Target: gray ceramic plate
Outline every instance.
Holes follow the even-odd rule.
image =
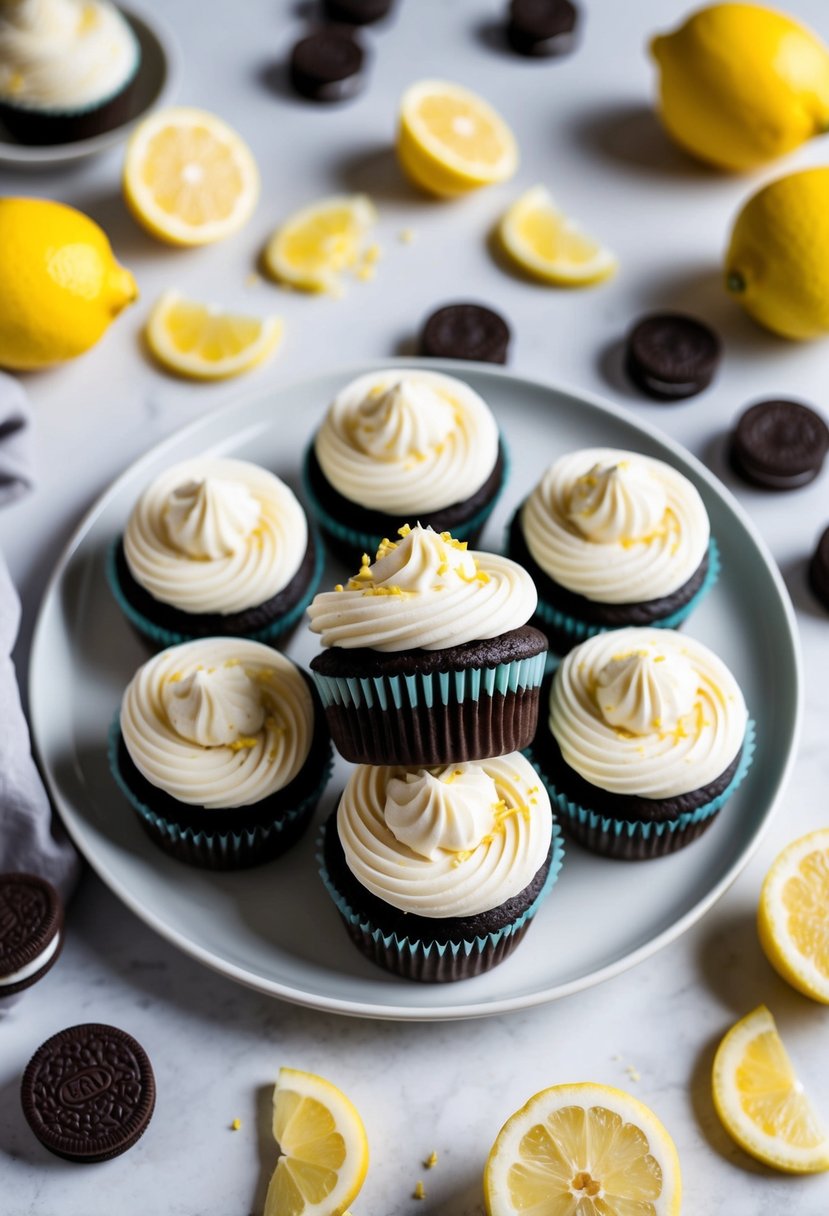
[[[578,447],[605,445],[642,451],[672,463],[698,485],[724,559],[721,580],[685,628],[721,654],[738,677],[758,728],[758,753],[744,785],[706,835],[681,854],[644,864],[613,863],[570,846],[561,877],[515,956],[487,975],[454,985],[422,986],[396,979],[373,967],[354,950],[316,874],[313,829],[287,857],[253,871],[219,876],[182,866],[161,853],[148,841],[108,772],[105,738],[123,688],[145,655],[118,611],[105,582],[104,555],[145,484],[164,466],[205,450],[264,463],[298,489],[298,466],[303,449],[334,393],[352,377],[380,364],[356,367],[250,397],[197,422],[148,453],[120,477],[85,518],[57,568],[42,605],[31,658],[30,691],[33,730],[42,765],[59,811],[76,844],[105,882],[140,917],[183,950],[234,979],[287,1000],[343,1013],[402,1019],[444,1019],[489,1014],[546,1002],[606,979],[657,950],[697,921],[734,880],[758,843],[793,761],[799,714],[799,660],[794,617],[783,583],[763,543],[737,504],[709,472],[678,445],[649,431],[610,404],[474,364],[430,363],[466,380],[489,401],[506,433],[514,462],[509,485],[484,539],[492,547],[499,546],[507,517],[556,454]],[[307,663],[318,643],[306,630],[291,646],[292,657]],[[328,814],[347,769],[341,761],[317,818]],[[331,566],[324,577],[331,586],[345,571]]]

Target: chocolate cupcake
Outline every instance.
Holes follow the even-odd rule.
[[[669,630],[630,628],[591,638],[570,652],[557,668],[551,690],[548,721],[540,727],[529,755],[542,777],[566,831],[588,849],[615,858],[646,859],[671,853],[700,837],[744,778],[754,754],[754,733],[739,686],[727,666],[702,643]]]
[[[521,749],[529,743],[535,731],[547,646],[543,633],[527,624],[536,606],[536,592],[530,576],[519,565],[502,556],[468,550],[466,544],[426,527],[403,525],[398,542],[383,541],[373,564],[366,553],[360,570],[345,586],[317,595],[308,610],[313,631],[320,634],[325,650],[311,661],[311,670],[327,714],[335,746],[348,761],[368,764],[433,765],[480,759]]]
[[[701,496],[689,480],[666,463],[634,452],[597,448],[580,450],[561,457],[548,470],[514,516],[509,527],[508,553],[529,570],[538,587],[537,623],[546,631],[552,649],[562,654],[586,638],[609,629],[649,625],[675,629],[688,617],[717,579],[721,563]]]
[[[375,551],[383,537],[394,535],[401,519],[411,518],[438,531],[452,530],[475,542],[507,479],[505,450],[490,408],[472,388],[456,378],[430,371],[391,368],[361,376],[343,389],[330,407],[305,457],[305,488],[321,526],[332,546],[350,565],[355,553]]]
[[[129,22],[109,0],[8,0],[0,6],[0,120],[18,142],[34,145],[60,144],[91,137],[125,122],[130,118],[134,88],[141,57],[140,45]]]
[[[331,744],[322,711],[310,680],[296,665],[272,648],[249,640],[213,638],[169,648],[142,665],[127,688],[110,736],[110,763],[115,778],[153,841],[177,859],[209,869],[240,869],[268,860],[287,850],[307,826],[331,773]]]
[[[377,965],[408,979],[430,982],[456,981],[481,974],[504,960],[516,947],[557,877],[564,857],[559,830],[552,817],[549,801],[531,765],[519,752],[501,757],[434,769],[359,766],[353,771],[337,809],[325,825],[320,850],[321,876],[357,949]]]
[[[303,509],[291,490],[275,475],[246,461],[201,456],[167,469],[148,486],[131,513],[123,536],[115,542],[108,563],[109,582],[122,610],[138,632],[156,646],[171,646],[194,638],[222,635],[245,637],[278,645],[299,622],[320,581],[324,556],[309,527]]]

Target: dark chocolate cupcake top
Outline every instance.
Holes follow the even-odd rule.
[[[38,876],[24,873],[0,874],[0,996],[4,995],[4,989],[17,988],[48,967],[60,948],[63,919],[62,905],[59,894],[49,882]]]

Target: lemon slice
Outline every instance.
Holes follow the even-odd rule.
[[[801,1173],[821,1172],[829,1169],[829,1142],[809,1101],[796,1077],[772,1016],[765,1006],[760,1006],[733,1025],[718,1047],[713,1066],[713,1097],[716,1110],[726,1130],[743,1149],[766,1164],[782,1171]]]
[[[329,1081],[310,1073],[281,1068],[274,1093],[273,1131],[281,1153],[267,1193],[264,1216],[342,1216],[362,1187],[368,1164],[368,1144],[362,1120],[350,1100]]]
[[[296,288],[316,292],[339,292],[340,277],[345,271],[355,268],[360,258],[366,235],[377,219],[376,208],[366,195],[331,197],[314,203],[293,214],[275,232],[268,243],[264,255],[264,266],[274,278]]]
[[[520,268],[535,278],[551,284],[565,286],[580,286],[602,281],[614,273],[618,264],[615,256],[582,230],[558,209],[547,189],[539,185],[529,190],[513,203],[500,222],[499,233],[503,247]]]
[[[402,97],[397,140],[397,155],[404,172],[418,186],[435,195],[449,197],[463,194],[482,186],[506,180],[514,174],[518,164],[518,148],[512,132],[497,112],[478,95],[458,85],[441,81],[427,80],[411,86]]]
[[[134,217],[152,234],[165,242],[182,246],[202,245],[225,238],[240,228],[252,214],[259,195],[259,173],[251,151],[234,130],[216,116],[195,108],[170,108],[155,113],[138,126],[128,144],[123,176],[124,197]]]
[[[153,354],[162,365],[178,374],[195,379],[210,380],[231,377],[260,364],[274,353],[281,340],[284,325],[279,317],[260,318],[226,313],[201,303],[185,299],[172,289],[163,294],[152,310],[145,329],[147,342]]]
[[[589,1083],[554,1086],[537,1094],[503,1126],[489,1155],[483,1179],[488,1216],[600,1216],[673,1216],[681,1210],[681,1182],[679,1162],[671,1137],[653,1113],[633,1096],[614,1088]]]
[[[758,927],[761,944],[768,959],[784,979],[804,994],[829,1005],[829,829],[821,829],[796,840],[783,850],[772,865],[763,883],[758,911]]]

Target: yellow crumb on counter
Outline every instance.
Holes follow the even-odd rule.
[[[424,1161],[423,1164],[426,1169],[431,1169],[437,1164],[438,1156],[437,1152],[433,1150]]]
[[[237,1117],[233,1119],[232,1123],[230,1125],[230,1129],[233,1131],[237,1131],[241,1129],[242,1125],[241,1119]]]
[[[425,1199],[426,1195],[425,1189],[422,1181],[418,1179],[411,1197],[416,1200],[421,1200]]]

